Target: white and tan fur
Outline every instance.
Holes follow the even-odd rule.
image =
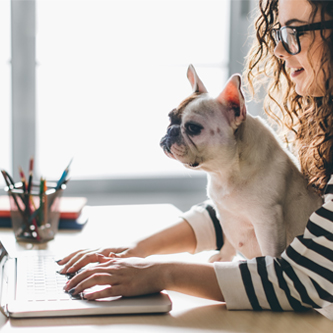
[[[211,261],[221,260],[226,261],[232,259],[236,252],[242,253],[245,257],[250,258],[264,255],[279,256],[294,237],[303,233],[310,214],[321,205],[322,199],[311,190],[307,189],[306,182],[296,165],[294,157],[283,148],[276,136],[264,120],[259,117],[254,117],[247,113],[245,102],[241,88],[241,78],[237,74],[232,76],[219,96],[215,98],[211,97],[191,64],[188,70],[188,78],[192,86],[194,95],[186,100],[169,114],[171,122],[166,135],[161,141],[161,145],[168,156],[180,161],[188,168],[207,171],[208,180],[207,192],[215,207],[224,233],[224,245],[219,254],[213,257]]]

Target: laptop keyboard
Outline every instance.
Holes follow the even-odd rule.
[[[18,286],[16,299],[21,298],[21,293],[24,293],[24,298],[29,301],[68,301],[82,299],[82,295],[73,296],[63,290],[66,283],[73,275],[64,275],[57,272],[60,267],[56,264],[53,256],[29,256],[24,258],[23,266],[25,267],[26,279],[22,279],[22,275],[23,271],[19,269],[22,261],[18,263],[18,278],[21,283],[25,281],[25,288],[20,288],[20,283]]]

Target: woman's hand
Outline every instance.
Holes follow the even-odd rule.
[[[100,254],[98,261],[101,263],[93,267],[88,267],[68,281],[64,289],[68,292],[73,295],[83,292],[86,299],[91,300],[108,297],[121,296],[135,296],[153,293],[166,289],[181,292],[192,295],[216,300],[224,302],[224,298],[219,287],[213,264],[201,264],[181,262],[162,262],[139,258],[112,258],[106,257]],[[105,286],[105,289],[97,291],[84,291],[97,285],[100,286]]]
[[[80,250],[75,252],[56,262],[60,265],[65,265],[59,272],[63,274],[69,273],[73,273],[79,270],[85,266],[90,263],[101,263],[100,259],[104,257],[113,258],[124,258],[133,256],[136,252],[130,247],[121,247],[117,248],[108,248],[92,249]],[[138,256],[138,254],[135,255]]]
[[[84,294],[86,299],[91,300],[108,297],[119,296],[134,296],[159,292],[165,288],[164,274],[160,268],[163,264],[154,263],[146,259],[138,258],[128,258],[122,259],[106,257],[97,253],[98,260],[101,264],[86,269],[81,272],[68,281],[64,289],[73,295],[83,292],[87,289],[97,285],[108,286],[100,291],[88,292]]]
[[[111,258],[122,258],[137,257],[144,258],[153,254],[166,254],[182,252],[186,252],[194,253],[196,246],[196,240],[194,232],[191,226],[184,220],[180,220],[178,223],[151,236],[136,243],[131,246],[115,248],[104,248],[92,250],[80,250],[73,253],[63,259],[58,261],[58,265],[64,265],[64,266],[60,273],[73,273],[90,263],[101,263],[99,255]]]

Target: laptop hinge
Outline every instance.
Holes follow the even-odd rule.
[[[1,286],[0,305],[0,312],[4,314],[7,317],[9,317],[8,308],[8,277],[7,273],[5,269],[5,265],[8,261],[8,258],[7,258],[3,260],[1,264]]]

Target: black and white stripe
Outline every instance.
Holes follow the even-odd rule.
[[[241,262],[239,268],[246,293],[251,305],[254,310],[269,309],[275,311],[279,311],[292,309],[296,311],[303,311],[309,308],[321,308],[333,303],[333,195],[328,193],[326,203],[322,207],[312,214],[308,222],[304,235],[296,238],[294,240],[282,255],[280,259],[268,257],[263,257]],[[327,189],[329,193],[333,193],[333,182],[332,178]]]
[[[215,209],[210,204],[206,203],[203,203],[198,206],[203,206],[207,211],[212,222],[214,227],[216,239],[216,250],[220,250],[222,247],[224,243],[223,238],[223,231],[220,223],[217,217]]]

